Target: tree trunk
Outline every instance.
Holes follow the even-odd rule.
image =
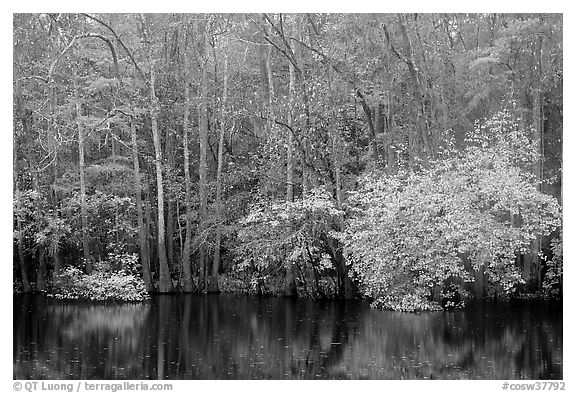
[[[223,88],[221,127],[219,136],[216,190],[217,224],[214,257],[212,269],[212,275],[210,281],[209,292],[217,293],[220,292],[218,281],[218,272],[221,260],[220,250],[221,244],[222,221],[223,217],[222,210],[223,210],[222,201],[222,176],[223,158],[224,142],[226,126],[226,110],[228,90],[228,58],[226,52],[224,55]]]
[[[36,287],[37,291],[42,292],[46,290],[46,270],[45,247],[41,245],[38,248],[38,263],[37,276]]]
[[[286,202],[294,202],[294,197],[293,181],[294,173],[294,159],[293,155],[294,151],[292,130],[291,132],[289,129],[287,137],[287,151],[286,174]],[[288,122],[293,131],[295,129],[295,113],[296,87],[296,71],[292,62],[289,62],[289,99]],[[297,295],[297,289],[295,279],[294,266],[293,262],[287,261],[285,284],[284,291],[286,296],[293,296]]]
[[[286,200],[290,202],[294,200],[293,180],[294,174],[294,156],[293,135],[291,131],[288,131],[287,140],[287,153],[286,180],[287,184],[286,195]],[[289,112],[288,114],[289,118],[288,122],[293,131],[295,128],[294,114],[295,108],[295,70],[293,65],[290,61],[289,66]]]
[[[383,112],[383,106],[382,102],[375,105],[375,132],[373,144],[377,147],[378,139],[378,135],[385,134],[387,126],[386,125],[386,118]],[[382,149],[384,156],[384,161],[386,159],[385,155],[388,150],[388,142],[386,141],[383,145]],[[375,164],[379,164],[380,157],[377,155],[376,157]],[[373,154],[380,154],[379,149],[375,152]],[[386,162],[383,162],[383,166],[386,167]]]
[[[341,152],[340,145],[340,140],[337,129],[336,131],[335,129],[333,137],[333,158],[334,162],[335,182],[335,188],[337,204],[338,209],[342,209],[342,191],[341,186],[342,188],[341,177],[341,163],[340,156]]]
[[[91,274],[92,270],[92,258],[89,245],[88,236],[88,217],[86,199],[85,168],[84,131],[84,127],[81,122],[81,109],[78,86],[78,82],[76,77],[73,78],[74,88],[75,102],[76,120],[78,132],[79,167],[80,177],[80,194],[82,238],[83,251],[85,263],[85,269],[87,274]]]
[[[275,122],[276,117],[275,104],[275,96],[274,75],[272,69],[272,57],[273,49],[272,45],[269,45],[266,52],[265,64],[267,84],[268,91],[267,92],[268,101],[266,107],[267,116],[266,129],[267,133],[265,137],[268,145],[273,144],[277,137],[277,130]],[[267,182],[270,183],[271,179]],[[275,185],[271,186],[275,188]]]
[[[543,146],[542,139],[542,115],[541,81],[542,51],[543,39],[540,35],[537,39],[535,51],[535,72],[533,98],[532,106],[533,138],[535,142],[537,153],[537,158],[533,165],[533,171],[537,188],[541,191],[542,171]],[[542,265],[540,256],[542,239],[541,236],[537,236],[531,243],[530,247],[531,253],[530,258],[526,258],[530,266],[526,269],[526,277],[538,287],[541,285],[541,273]]]
[[[176,266],[177,270],[177,276],[178,288],[181,292],[184,281],[183,276],[182,258],[183,254],[183,245],[184,247],[183,238],[183,229],[181,223],[181,215],[180,202],[179,198],[175,198],[175,211],[176,215],[175,220],[177,227],[178,237],[179,243],[179,262]]]
[[[189,68],[187,49],[185,46],[183,54],[184,58],[185,102],[183,124],[183,143],[184,165],[185,198],[186,218],[186,231],[182,259],[183,279],[182,292],[193,292],[194,288],[192,276],[191,261],[192,224],[191,219],[192,212],[191,195],[190,162],[189,164],[189,133],[190,123],[189,119],[190,115],[190,80],[188,66]]]
[[[271,135],[274,127],[274,98],[275,96],[274,81],[272,69],[272,46],[269,46],[266,57],[266,66],[268,86],[268,128],[269,136]]]
[[[54,115],[55,109],[57,102],[57,98],[55,93],[53,79],[49,81],[48,91],[49,121],[48,132],[51,133],[51,126],[55,123],[54,119]],[[63,266],[63,262],[60,253],[60,243],[59,243],[53,251],[54,267],[53,275],[59,275]],[[56,150],[54,160],[53,169],[54,183],[58,178],[58,159],[57,152]],[[59,197],[55,190],[53,194],[54,198],[53,204],[54,210],[58,212],[60,210],[59,201]]]
[[[431,154],[429,157],[433,157],[436,150],[436,146],[439,144],[438,133],[434,131],[438,122],[437,120],[436,109],[441,109],[440,107],[438,95],[430,82],[431,71],[430,70],[427,51],[424,45],[420,32],[420,26],[423,23],[420,18],[420,14],[415,14],[415,19],[414,28],[417,39],[417,45],[420,49],[421,57],[421,63],[417,73],[421,96],[424,100],[422,104],[422,110],[424,122],[423,124],[425,128]],[[412,60],[415,57],[414,52],[412,52]]]
[[[158,246],[159,272],[159,293],[173,292],[174,288],[172,282],[166,253],[165,238],[164,203],[163,174],[162,176],[162,152],[157,118],[159,110],[157,99],[155,92],[155,66],[152,60],[151,53],[151,46],[149,41],[146,36],[148,64],[150,68],[149,103],[149,110],[151,118],[153,140],[154,144],[157,190]],[[144,22],[144,17],[142,14],[143,30],[146,31],[147,27]]]
[[[376,128],[374,124],[375,123],[374,118],[372,111],[367,103],[363,94],[360,90],[356,90],[356,94],[359,99],[366,117],[367,122],[370,133],[372,140],[372,157],[375,164],[377,164],[379,155],[377,140],[377,132]]]
[[[349,268],[345,264],[341,249],[338,246],[338,241],[327,236],[326,241],[329,247],[329,252],[332,258],[335,269],[337,273],[338,289],[337,287],[338,296],[345,299],[349,299],[353,298],[352,285],[351,279],[348,274]]]
[[[473,287],[474,289],[474,294],[476,299],[480,299],[484,298],[486,294],[485,281],[485,267],[486,265],[484,261],[477,269],[473,269],[474,281]]]
[[[427,158],[433,158],[433,154],[428,127],[427,127],[425,107],[422,98],[423,97],[421,83],[419,79],[418,68],[415,63],[412,46],[410,41],[405,23],[401,14],[398,14],[397,16],[404,43],[405,61],[408,66],[413,89],[413,92],[417,108],[416,112],[418,120],[418,125]]]
[[[162,153],[157,121],[157,99],[154,90],[155,77],[154,74],[154,66],[150,60],[151,71],[150,84],[151,84],[150,91],[150,112],[152,120],[152,131],[154,143],[157,187],[157,205],[158,213],[157,217],[158,239],[159,277],[159,292],[163,293],[170,292],[174,290],[171,278],[166,252],[165,242],[164,199],[163,179],[161,163],[162,161]]]
[[[174,220],[174,200],[171,192],[167,192],[167,210],[166,225],[167,237],[166,241],[168,265],[172,267],[176,266],[174,262],[174,235],[175,231]],[[173,146],[172,137],[169,126],[166,130],[165,145],[165,155],[169,168],[173,168],[174,163]]]
[[[22,288],[24,293],[32,292],[32,289],[30,285],[26,268],[26,265],[23,248],[22,223],[21,218],[17,215],[17,229],[19,233],[18,240],[18,260],[21,276]]]
[[[339,285],[338,291],[340,296],[346,299],[350,299],[353,297],[352,290],[351,280],[348,275],[349,268],[346,265],[341,251],[339,248],[336,240],[327,235],[326,241],[330,249],[335,267],[337,272]],[[335,127],[332,144],[332,151],[334,163],[336,198],[338,210],[343,208],[343,200],[341,182],[341,138],[338,129]],[[343,221],[338,222],[339,231],[343,231],[344,227]],[[326,228],[326,232],[329,232],[329,228]]]
[[[397,165],[397,160],[396,151],[393,145],[394,137],[393,133],[395,129],[394,118],[394,114],[392,105],[391,94],[393,81],[390,81],[387,97],[386,114],[386,131],[388,138],[387,146],[386,151],[386,166],[388,173],[393,174],[397,173],[398,170]]]
[[[199,108],[200,123],[199,136],[200,159],[199,162],[199,189],[200,209],[199,213],[200,225],[200,245],[199,249],[200,255],[200,286],[201,290],[205,289],[207,268],[206,264],[206,246],[203,238],[206,236],[207,206],[207,162],[208,128],[208,76],[207,72],[208,64],[208,46],[209,48],[207,24],[204,31],[204,48],[201,87],[201,98]]]
[[[43,244],[38,244],[37,250],[38,256],[38,262],[36,280],[36,291],[45,291],[46,287],[45,277],[46,273],[45,248]],[[40,205],[36,205],[34,209],[34,215],[36,231],[38,233],[40,233],[42,229],[42,213]],[[32,172],[32,182],[33,190],[39,195],[41,195],[38,179],[38,174],[34,169]],[[31,162],[33,162],[33,157],[31,157]]]
[[[166,241],[167,247],[167,252],[168,266],[174,268],[176,265],[175,261],[174,248],[174,241],[175,227],[174,223],[175,207],[175,203],[173,199],[169,199],[167,203],[167,223],[166,227],[167,233],[167,237]]]
[[[138,153],[137,136],[135,118],[132,116],[130,125],[131,133],[132,154],[134,173],[134,180],[135,196],[137,217],[139,245],[143,277],[148,292],[154,292],[154,285],[150,270],[150,255],[147,247],[146,230],[144,226],[144,217],[142,205],[142,196],[140,170]]]
[[[61,258],[60,251],[61,250],[56,249],[55,251],[54,249],[54,254],[53,259],[54,257],[54,269],[53,274],[57,276],[58,275],[61,273],[62,265],[63,267],[63,262]]]
[[[24,245],[22,219],[20,215],[16,214],[18,237],[17,245],[18,249],[18,261],[21,277],[22,289],[24,293],[28,293],[32,291],[28,277],[24,252]],[[14,121],[16,121],[17,116],[19,117],[23,128],[22,132],[26,133],[27,131],[24,106],[24,102],[21,95],[20,85],[18,71],[18,67],[14,66],[14,75],[16,83],[15,87],[16,103],[16,112],[14,115]],[[19,191],[18,162],[16,130],[16,122],[13,128],[13,170],[14,192],[16,195]]]
[[[152,212],[152,194],[150,188],[150,183],[146,179],[147,197],[143,199],[143,206],[145,222],[144,221],[144,226],[146,242],[146,251],[149,256],[150,260],[150,270],[153,284],[156,289],[156,285],[154,279],[154,272],[158,272],[157,254],[155,254],[155,249],[153,246],[155,242],[153,229],[154,225],[153,217]],[[144,201],[147,199],[147,202]]]

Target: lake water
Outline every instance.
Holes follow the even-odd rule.
[[[459,311],[411,314],[370,309],[365,301],[318,301],[268,297],[264,298],[222,294],[203,296],[193,295],[157,296],[142,304],[101,304],[59,301],[42,296],[20,295],[14,297],[13,375],[17,379],[366,379],[562,379],[562,309],[559,305],[539,304],[491,304],[475,305]]]

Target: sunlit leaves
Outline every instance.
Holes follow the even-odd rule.
[[[560,207],[554,198],[539,192],[529,172],[532,145],[526,134],[511,118],[508,113],[503,112],[476,128],[468,137],[469,147],[461,153],[437,162],[423,172],[392,176],[372,175],[364,178],[360,191],[351,194],[351,201],[355,205],[354,214],[342,238],[353,269],[362,283],[365,295],[373,299],[376,306],[403,310],[434,309],[439,307],[438,298],[433,296],[435,291],[450,281],[463,283],[471,280],[471,274],[482,269],[496,291],[509,292],[522,280],[515,264],[516,253],[528,253],[530,242],[537,235],[546,235],[560,225]]]
[[[327,252],[327,242],[342,221],[343,217],[343,212],[337,208],[333,199],[322,189],[314,189],[306,197],[297,199],[293,202],[279,201],[269,201],[260,203],[252,207],[249,214],[240,221],[240,228],[237,234],[238,245],[235,251],[238,262],[236,266],[236,270],[252,272],[260,276],[282,276],[285,267],[296,264],[304,269],[308,267],[320,272],[327,273],[334,270],[334,262]]]
[[[56,276],[51,289],[51,295],[59,299],[84,299],[96,301],[112,300],[133,301],[141,301],[149,298],[144,281],[139,277],[128,273],[122,270],[116,271],[97,271],[89,275],[85,274],[79,269],[68,265],[60,275]]]

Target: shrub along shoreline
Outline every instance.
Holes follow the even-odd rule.
[[[374,170],[360,179],[357,190],[348,192],[345,204],[334,198],[327,189],[319,187],[292,201],[262,200],[252,205],[247,215],[240,218],[230,239],[227,271],[192,284],[195,292],[227,292],[266,295],[284,295],[314,298],[369,298],[373,307],[401,311],[433,311],[463,307],[471,298],[560,298],[562,286],[562,250],[561,207],[554,197],[541,192],[531,170],[534,148],[528,134],[509,112],[502,111],[470,133],[464,151],[447,150],[442,157],[417,170],[392,174]],[[54,276],[47,292],[58,299],[141,301],[149,298],[137,253],[113,252],[104,261],[94,264],[91,274],[86,274],[81,266],[67,266]],[[549,254],[537,254],[531,249],[535,239],[548,240]],[[528,269],[541,265],[538,285],[534,286],[525,278],[534,275]],[[524,262],[536,255],[538,264]],[[209,283],[209,279],[217,281],[216,291]]]

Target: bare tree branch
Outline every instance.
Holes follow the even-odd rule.
[[[19,81],[31,79],[37,79],[42,81],[46,83],[48,83],[48,79],[45,78],[40,76],[34,75],[30,76],[27,76],[21,77],[17,80]]]
[[[110,31],[127,54],[129,58],[144,81],[148,83],[144,73],[136,61],[134,57],[128,48],[120,38],[116,32],[107,24],[98,18],[89,14],[81,14],[88,18],[93,20],[97,22],[102,25]]]
[[[85,38],[97,38],[105,41],[108,45],[112,54],[113,59],[116,69],[117,76],[119,73],[118,63],[117,59],[116,52],[113,45],[110,40],[102,35],[94,33],[85,33],[73,37],[69,44],[60,52],[49,68],[48,75],[46,79],[49,84],[52,80],[54,71],[58,63],[63,56],[73,47],[77,40]]]
[[[294,67],[296,72],[301,75],[301,71],[294,56],[293,52],[290,46],[287,42],[282,31],[279,30],[273,23],[266,14],[263,14],[264,18],[271,24],[274,29],[282,39],[286,47],[286,49],[281,48],[280,46],[268,38],[269,34],[266,30],[261,27],[254,19],[250,18],[252,22],[257,29],[262,32],[264,39],[273,46],[287,58]],[[290,53],[287,51],[289,49]]]

